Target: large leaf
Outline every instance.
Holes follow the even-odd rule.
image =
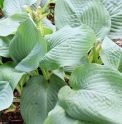
[[[69,27],[71,26],[66,26],[58,31],[50,35],[47,35],[45,38],[46,42],[47,40],[48,50],[49,52],[45,54],[44,58],[42,59],[40,63],[40,67],[43,68],[50,70],[59,68],[65,66],[71,66],[78,63],[80,59],[84,56],[93,45],[96,40],[96,38],[95,34],[90,28],[85,25],[82,25],[82,26],[75,28]]]
[[[17,84],[21,78],[25,73],[17,71],[15,68],[15,64],[12,62],[8,62],[0,66],[0,81],[5,81],[9,82],[10,86],[11,86],[12,90],[14,90]]]
[[[73,118],[80,120],[92,122],[96,122],[102,124],[121,124],[122,122],[122,117],[121,119],[122,113],[122,74],[118,71],[107,66],[94,64],[84,64],[84,65],[77,68],[72,74],[70,78],[70,84],[72,88],[65,86],[59,91],[59,96],[58,94],[59,102],[60,106],[63,107],[66,112]]]
[[[102,48],[101,55],[100,55],[102,60],[105,65],[112,67],[120,71],[121,73],[122,71],[122,48],[120,47],[108,38],[106,37],[103,42],[102,44]]]
[[[25,122],[27,123],[25,124],[43,124],[43,123],[47,116],[49,111],[51,111],[54,107],[57,101],[58,93],[59,89],[63,86],[65,85],[64,81],[55,75],[51,75],[50,83],[46,82],[46,81],[42,76],[38,76],[32,77],[29,81],[28,79],[27,83],[22,92],[21,99],[21,112]]]
[[[111,28],[110,32],[108,36],[112,39],[117,39],[122,38],[122,20],[121,22],[122,18],[122,0],[100,0],[105,6],[107,9],[110,15],[111,19]]]
[[[45,124],[98,124],[96,123],[86,122],[82,122],[73,118],[72,118],[67,114],[66,113],[64,109],[60,106],[57,104],[53,110],[49,112],[48,116],[44,123]]]
[[[11,40],[13,37],[13,35],[10,35],[6,37],[0,37],[0,56],[6,57],[10,57],[9,52],[9,44]]]
[[[97,35],[98,40],[100,40],[104,38],[109,32],[110,31],[111,23],[110,17],[108,11],[106,9],[99,0],[57,0],[56,4],[55,13],[55,22],[57,29],[59,29],[65,26],[65,25],[69,25],[73,27],[80,26],[80,25],[85,24],[92,28],[95,32]]]
[[[78,67],[83,64],[89,63],[88,62],[88,58],[85,56],[81,58],[77,64],[70,66],[66,66],[64,67],[64,71],[67,72],[71,73],[72,72]]]
[[[8,17],[14,14],[20,13],[23,12],[23,8],[24,10],[23,6],[25,5],[29,5],[29,6],[35,3],[36,3],[37,0],[4,0],[3,9],[3,10],[5,17]]]
[[[8,108],[11,104],[13,100],[13,92],[9,84],[9,82],[4,81],[0,81],[0,111],[5,109]]]
[[[15,62],[19,64],[16,67],[17,70],[19,70],[27,72],[31,71],[37,68],[39,64],[39,62],[46,52],[46,44],[43,38],[40,33],[37,29],[33,22],[32,23],[31,19],[28,19],[22,23],[19,27],[16,33],[14,38],[12,40],[10,44],[10,45],[9,49],[11,57],[14,61]]]
[[[26,13],[21,13],[19,14],[15,14],[6,19],[0,20],[0,36],[6,36],[14,32],[15,30],[16,32],[16,30],[20,24],[28,18],[29,18],[29,15]]]

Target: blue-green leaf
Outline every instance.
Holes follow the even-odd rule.
[[[0,36],[6,36],[11,34],[15,31],[16,31],[20,24],[28,18],[29,18],[29,15],[26,13],[18,13],[20,14],[15,14],[6,19],[4,19],[0,20]]]
[[[66,25],[70,25],[72,27],[77,27],[83,25],[81,24],[85,24],[92,28],[95,32],[98,40],[102,40],[109,32],[111,27],[111,21],[110,16],[108,12],[102,3],[98,0],[58,0],[56,1],[55,14],[55,21],[56,27],[58,30],[65,26]]]
[[[43,58],[40,63],[40,67],[49,70],[53,70],[57,69],[61,67],[67,66],[71,66],[78,63],[82,57],[86,54],[93,45],[96,40],[96,36],[93,30],[86,26],[87,25],[82,25],[79,27],[75,28],[69,27],[71,26],[66,26],[58,31],[50,35],[46,35],[45,38],[45,39],[47,42],[48,47],[48,51]]]
[[[16,34],[15,35],[10,44],[9,50],[10,52],[11,57],[15,63],[17,63],[16,69],[22,71],[28,72],[34,70],[39,66],[39,62],[43,57],[46,52],[46,44],[41,34],[37,29],[35,25],[31,19],[28,19],[22,23],[17,30]]]
[[[9,82],[10,85],[13,91],[14,91],[15,88],[17,84],[21,78],[25,73],[23,72],[17,71],[15,68],[15,63],[11,62],[6,62],[8,63],[4,63],[4,64],[0,66],[0,81],[5,81]]]
[[[44,78],[43,76],[35,76],[28,80],[25,87],[23,89],[21,97],[21,105],[20,103],[21,109],[21,113],[24,120],[27,124],[43,124],[43,123],[47,116],[49,111],[51,111],[54,107],[57,102],[58,95],[58,91],[59,91],[61,87],[65,85],[65,82],[57,76],[53,74],[52,74],[50,78],[50,82],[47,82]]]
[[[13,92],[9,84],[9,82],[5,81],[0,81],[0,111],[5,109],[9,107],[11,104],[13,100]]]
[[[67,114],[73,118],[83,121],[94,122],[102,124],[121,124],[122,122],[122,117],[121,119],[122,113],[122,73],[110,67],[104,65],[92,64],[84,64],[76,69],[72,74],[70,78],[70,84],[72,88],[72,89],[68,86],[64,86],[59,92],[58,99],[59,97],[59,103],[61,107],[65,110]]]

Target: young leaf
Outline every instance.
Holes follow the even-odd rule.
[[[15,69],[15,64],[12,62],[6,62],[8,63],[4,63],[4,64],[0,66],[0,81],[5,81],[9,82],[10,86],[11,86],[12,90],[14,90],[17,84],[21,78],[25,73],[24,72],[20,72]]]
[[[75,27],[79,26],[83,24],[85,24],[92,28],[95,32],[97,35],[98,40],[99,40],[103,39],[107,34],[108,36],[109,30],[110,32],[111,22],[110,17],[108,12],[101,2],[98,0],[57,0],[56,4],[55,13],[55,23],[58,30],[66,25],[70,25],[71,27]]]
[[[23,12],[23,8],[24,10],[23,6],[25,5],[29,5],[29,6],[35,3],[37,0],[4,0],[3,8],[4,16],[7,17],[11,16],[11,15]]]
[[[9,82],[5,81],[0,81],[0,111],[5,109],[9,107],[11,104],[13,100],[13,92],[9,84]]]
[[[62,107],[57,104],[53,110],[49,112],[48,116],[44,123],[45,124],[96,124],[98,123],[86,122],[80,121],[70,117],[65,111]]]
[[[10,57],[9,52],[9,44],[11,40],[13,37],[13,35],[10,35],[6,37],[0,37],[0,56],[6,57]]]
[[[122,122],[122,117],[121,119],[122,113],[122,74],[118,71],[107,66],[100,65],[96,64],[84,64],[76,69],[72,74],[70,78],[70,84],[72,88],[65,86],[59,91],[59,96],[58,94],[59,102],[60,106],[63,107],[66,112],[70,116],[73,118],[80,120],[94,122],[102,124],[121,124]]]
[[[120,71],[121,73],[122,71],[122,48],[120,47],[108,38],[107,37],[103,40],[102,47],[101,55],[100,55],[102,60],[105,65],[112,67]]]
[[[18,64],[16,67],[16,69],[21,71],[28,72],[34,70],[38,67],[39,63],[39,62],[46,52],[46,44],[43,38],[40,33],[37,29],[33,22],[32,23],[31,19],[28,19],[22,23],[19,27],[15,35],[10,44],[9,50],[10,52],[11,57],[14,61],[14,62]]]
[[[109,35],[108,33],[108,37],[110,37],[112,39],[117,39],[122,38],[122,20],[121,22],[122,18],[122,0],[116,0],[118,1],[114,0],[106,0],[108,1],[104,0],[100,0],[105,6],[107,9],[110,15],[111,19],[111,29]]]
[[[49,111],[51,111],[54,107],[57,102],[58,92],[59,91],[61,87],[65,85],[64,81],[57,76],[53,74],[52,74],[50,79],[50,83],[46,82],[46,80],[42,77],[44,76],[37,76],[33,77],[29,80],[27,81],[26,85],[23,89],[21,97],[21,103],[20,101],[21,111],[22,117],[23,117],[25,122],[28,124],[43,124],[43,123],[47,116]]]
[[[46,42],[47,40],[48,50],[49,52],[45,54],[45,55],[41,61],[40,63],[40,67],[49,70],[54,70],[64,66],[71,66],[78,63],[80,59],[84,56],[93,45],[96,40],[96,37],[94,32],[90,28],[85,25],[81,25],[80,27],[75,28],[69,27],[71,26],[66,26],[58,31],[50,35],[47,35],[45,38]]]
[[[0,36],[7,36],[14,32],[15,30],[16,32],[16,30],[22,22],[26,20],[28,17],[29,19],[29,15],[26,13],[18,13],[20,14],[15,14],[11,16],[6,19],[0,20]]]

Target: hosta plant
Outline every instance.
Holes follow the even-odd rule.
[[[122,49],[113,42],[114,39],[118,39],[122,37],[122,0],[116,0],[57,0],[55,4],[55,27],[46,17],[48,14],[48,6],[51,2],[55,2],[55,0],[10,0],[4,0],[3,7],[4,18],[0,19],[0,88],[0,110],[9,109],[13,101],[17,100],[13,97],[13,92],[16,88],[21,95],[20,104],[22,116],[26,124],[104,124],[122,124],[122,72]],[[4,61],[5,59],[10,61]]]

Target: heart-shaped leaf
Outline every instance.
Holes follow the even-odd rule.
[[[43,77],[44,76],[37,76],[33,77],[29,80],[27,81],[26,85],[23,89],[21,97],[21,112],[25,122],[28,124],[43,124],[43,123],[47,116],[49,111],[51,111],[54,107],[57,102],[58,92],[59,91],[61,87],[65,85],[64,81],[57,76],[53,74],[52,74],[50,78],[50,83],[47,82]]]
[[[0,81],[0,111],[5,109],[9,107],[11,104],[13,100],[13,92],[9,84],[9,82],[5,81]]]
[[[14,62],[19,64],[16,67],[17,70],[19,70],[27,72],[34,70],[38,67],[39,63],[39,62],[46,52],[46,44],[43,38],[40,33],[37,29],[33,22],[32,23],[31,19],[28,19],[22,23],[19,27],[15,35],[10,44],[9,50],[10,52],[11,57],[14,61]]]
[[[85,24],[92,28],[95,32],[97,35],[98,40],[100,40],[104,38],[109,32],[110,31],[111,23],[110,17],[108,12],[101,2],[98,0],[57,0],[56,4],[55,13],[55,23],[58,30],[66,25],[70,25],[71,27],[75,27],[79,26],[83,24]]]
[[[5,17],[8,17],[14,14],[20,13],[23,12],[23,8],[24,10],[23,6],[25,5],[29,5],[29,6],[35,3],[36,3],[37,0],[4,0],[3,9],[3,10]]]
[[[47,35],[45,38],[46,42],[47,40],[48,50],[49,52],[45,54],[44,58],[42,59],[40,63],[40,67],[49,70],[56,69],[65,66],[71,66],[78,63],[80,60],[88,51],[93,45],[96,40],[96,37],[94,32],[90,28],[85,25],[82,25],[82,26],[75,28],[69,27],[71,26],[66,26],[58,31],[50,35]]]
[[[0,36],[5,36],[9,35],[15,31],[16,31],[16,30],[22,22],[26,20],[28,17],[29,19],[29,15],[26,13],[21,13],[19,14],[15,14],[6,19],[4,19],[0,20]]]
[[[102,60],[105,65],[112,67],[120,71],[121,73],[122,71],[122,48],[120,47],[108,38],[107,37],[103,40],[102,47],[101,55],[100,55]]]
[[[68,114],[66,114],[65,110],[60,106],[57,104],[53,110],[49,112],[48,116],[44,123],[45,124],[96,124],[98,123],[86,122],[80,121],[70,117]]]
[[[0,81],[5,81],[9,82],[10,86],[11,86],[12,90],[14,90],[17,84],[21,78],[25,73],[24,72],[20,72],[15,69],[15,63],[11,62],[6,62],[8,63],[4,63],[4,64],[0,66]]]
[[[108,36],[109,37],[112,39],[117,39],[122,38],[122,20],[121,22],[122,18],[122,0],[116,0],[118,1],[114,0],[100,0],[105,6],[107,9],[110,15],[111,19],[111,28],[110,32]]]
[[[122,117],[121,119],[122,113],[122,73],[116,70],[104,65],[92,64],[84,64],[76,69],[72,74],[70,78],[70,84],[72,88],[65,86],[59,91],[59,96],[58,94],[59,102],[60,106],[63,107],[66,112],[69,115],[73,118],[83,121],[94,122],[102,124],[121,124],[122,122]]]

